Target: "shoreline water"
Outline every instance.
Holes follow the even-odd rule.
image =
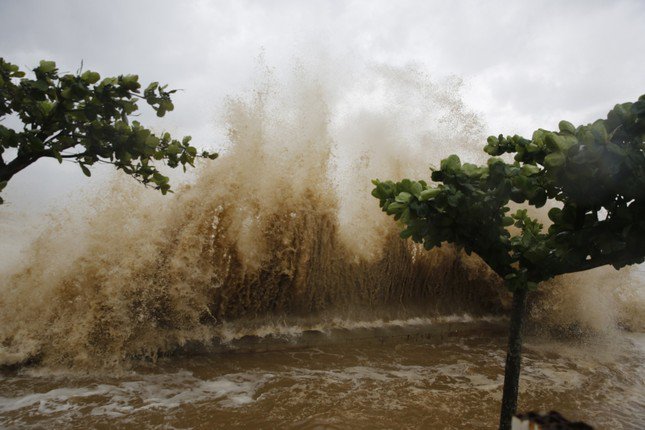
[[[278,340],[274,348],[255,339],[240,338],[240,349],[221,352],[183,354],[160,357],[154,363],[144,361],[121,373],[88,373],[42,368],[25,369],[0,377],[0,426],[21,428],[154,428],[161,426],[167,428],[393,428],[490,428],[497,418],[499,393],[502,382],[505,342],[502,324],[473,322],[444,323],[445,332],[437,336],[437,327],[420,324],[395,329],[357,328],[331,335],[305,332],[299,345]],[[632,333],[633,338],[612,346],[601,343],[576,344],[533,337],[527,339],[519,410],[557,409],[570,418],[583,419],[601,429],[635,430],[639,426],[633,421],[645,411],[645,393],[643,387],[645,336]],[[341,341],[337,337],[350,334]]]

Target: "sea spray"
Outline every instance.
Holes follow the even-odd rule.
[[[155,358],[190,342],[207,344],[241,321],[258,321],[259,328],[274,318],[321,318],[322,314],[373,318],[439,314],[500,314],[506,297],[500,282],[475,256],[468,257],[448,245],[430,253],[398,238],[397,226],[384,216],[369,193],[371,178],[429,177],[428,167],[454,151],[476,160],[483,137],[481,124],[459,99],[459,80],[435,82],[414,68],[368,67],[358,81],[330,79],[299,68],[284,84],[269,78],[250,95],[227,100],[224,117],[230,145],[221,158],[198,169],[195,180],[167,198],[152,194],[127,179],[115,178],[110,188],[57,216],[25,252],[23,262],[1,274],[0,317],[0,363],[9,365],[38,359],[46,365],[88,368],[121,366],[133,357]]]

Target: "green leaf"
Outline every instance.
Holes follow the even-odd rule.
[[[458,191],[457,192],[453,194],[448,196],[447,201],[449,205],[453,207],[457,207],[461,204],[463,195],[464,194]]]
[[[502,220],[502,224],[505,228],[514,224],[514,220],[512,217],[505,216]]]
[[[53,61],[49,61],[41,60],[38,67],[38,70],[44,73],[53,73],[56,69],[56,63]]]
[[[91,176],[91,172],[84,164],[80,163],[79,166],[80,164],[81,169],[85,176],[89,177]]]
[[[156,136],[151,134],[145,139],[144,143],[147,147],[152,148],[156,148],[159,143],[159,138]]]
[[[635,115],[639,117],[641,117],[645,115],[645,99],[641,97],[638,102],[632,104],[631,108],[631,112]]]
[[[138,82],[138,75],[126,75],[120,77],[121,81],[121,85],[125,88],[132,91],[136,90],[140,88],[140,84]]]
[[[497,137],[493,136],[489,136],[487,139],[487,144],[484,148],[484,151],[490,155],[494,156],[502,154],[499,150],[499,141]]]
[[[94,84],[100,80],[100,76],[99,73],[87,70],[81,76],[81,78],[85,83],[90,84]]]
[[[49,88],[49,86],[47,82],[39,79],[40,80],[33,81],[30,83],[32,87],[39,90],[43,92],[46,92]]]
[[[54,105],[52,102],[48,101],[43,101],[38,104],[45,115],[46,116],[50,113],[54,106]]]
[[[100,86],[116,85],[118,83],[118,79],[113,77],[108,77],[110,78],[105,78],[101,81]]]
[[[402,239],[406,239],[413,235],[413,231],[412,230],[408,228],[409,229],[405,229],[400,232],[399,235]]]
[[[165,99],[160,102],[160,108],[162,108],[166,111],[172,111],[174,108],[174,106],[172,102],[168,99]]]
[[[175,142],[167,147],[166,152],[168,154],[175,155],[179,153],[180,152],[180,148],[179,147]]]
[[[62,165],[63,160],[61,155],[59,151],[55,150],[52,150],[52,152],[54,156],[54,158],[56,158],[60,165],[61,163]]]
[[[520,171],[522,175],[529,176],[534,175],[540,173],[541,169],[538,166],[530,164],[525,164],[521,167]]]
[[[405,208],[406,206],[405,204],[397,202],[396,202],[389,204],[387,208],[387,213],[391,215],[399,212]]]
[[[591,128],[592,132],[596,139],[598,141],[602,143],[606,142],[608,139],[608,134],[603,121],[602,120],[598,120],[592,124]]]
[[[564,121],[560,121],[558,125],[561,132],[566,133],[575,134],[576,130],[576,128],[570,122],[566,121],[562,120]]]
[[[418,182],[413,182],[411,186],[411,192],[418,200],[420,197],[421,193],[423,190],[423,186]]]
[[[464,163],[462,166],[462,170],[467,176],[475,178],[480,177],[483,173],[483,169],[482,169],[475,165],[470,163]]]
[[[455,172],[461,168],[461,163],[460,158],[456,155],[452,154],[454,155],[451,155],[447,158],[441,161],[440,168],[442,171],[451,172]]]
[[[570,148],[578,142],[576,136],[567,134],[547,133],[549,134],[545,134],[545,142],[546,146],[549,151],[562,151],[566,152]]]
[[[432,198],[436,197],[437,195],[441,193],[441,189],[437,188],[433,188],[431,189],[427,189],[421,192],[419,200],[423,202],[423,201],[427,201]]]
[[[619,146],[613,143],[607,143],[606,147],[608,151],[616,155],[623,157],[627,155],[627,152]]]
[[[577,137],[571,135],[567,135],[563,136],[559,135],[554,135],[553,137],[559,150],[565,153],[572,147],[578,143]]]
[[[396,196],[395,201],[402,203],[407,203],[411,200],[412,196],[410,193],[406,192],[401,192]]]
[[[560,152],[556,152],[549,154],[545,157],[544,162],[545,167],[550,168],[555,168],[563,166],[565,163],[566,159],[565,155]]]

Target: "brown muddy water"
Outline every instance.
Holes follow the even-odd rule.
[[[332,428],[345,429],[404,428],[432,429],[495,428],[500,401],[506,334],[504,321],[509,299],[499,280],[477,259],[446,245],[429,253],[398,237],[397,225],[381,213],[370,193],[372,178],[428,178],[428,166],[455,151],[472,162],[485,140],[481,123],[459,100],[459,79],[434,82],[415,68],[369,67],[357,74],[311,72],[301,65],[283,84],[270,76],[250,95],[228,100],[222,118],[229,144],[219,159],[198,168],[194,180],[165,198],[125,178],[65,201],[65,210],[32,223],[5,204],[0,212],[0,428]],[[641,271],[601,269],[543,284],[531,298],[520,400],[520,410],[556,409],[571,419],[582,419],[602,429],[641,429],[645,412],[644,370],[645,296]]]
[[[495,428],[501,393],[505,343],[504,320],[458,322],[457,318],[449,323],[424,319],[356,324],[350,328],[240,340],[233,350],[160,358],[156,364],[141,364],[118,374],[87,375],[44,369],[24,369],[16,373],[3,375],[0,381],[0,425],[5,428],[131,428],[206,429],[210,428],[375,429],[434,429]],[[525,351],[519,410],[558,410],[568,417],[585,420],[600,429],[641,429],[645,415],[645,336],[632,334],[617,341],[570,342],[529,337]]]

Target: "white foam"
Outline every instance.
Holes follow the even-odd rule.
[[[187,371],[165,375],[146,375],[138,380],[124,381],[118,384],[100,384],[75,388],[58,388],[45,392],[13,397],[0,397],[0,412],[5,413],[21,410],[37,410],[39,414],[48,415],[63,412],[72,412],[88,407],[88,398],[96,397],[101,399],[90,403],[92,416],[118,417],[151,409],[173,409],[185,404],[193,404],[203,401],[217,401],[221,407],[233,408],[255,402],[254,395],[257,389],[274,377],[269,373],[236,373],[224,375],[213,379],[201,380]]]

